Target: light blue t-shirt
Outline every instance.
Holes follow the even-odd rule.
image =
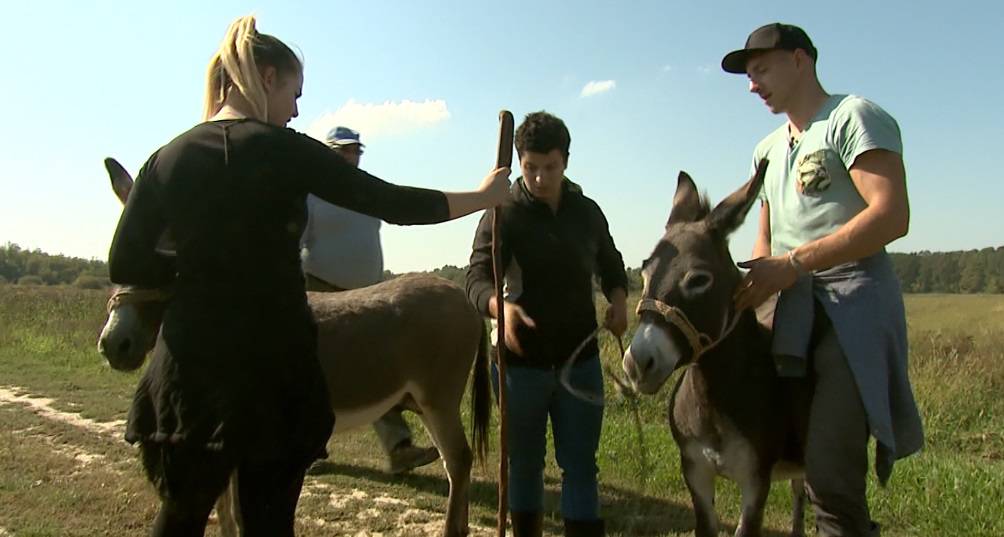
[[[787,122],[762,140],[754,150],[753,171],[760,159],[767,157],[769,163],[760,197],[769,204],[772,255],[779,255],[804,244],[833,233],[867,206],[847,172],[860,154],[873,149],[883,149],[902,154],[902,145],[899,127],[894,119],[880,107],[865,99],[854,95],[831,95],[815,115],[796,143],[790,147]]]
[[[894,461],[917,451],[923,444],[923,428],[910,385],[907,364],[907,332],[902,297],[891,261],[883,250],[871,256],[799,277],[795,284],[780,293],[775,313],[772,349],[781,375],[801,375],[807,372],[816,302],[820,304],[831,322],[853,375],[868,418],[869,433],[877,439],[876,472],[882,484],[890,477]],[[836,95],[829,97],[795,144],[789,148],[787,123],[759,142],[754,153],[754,164],[764,157],[770,160],[760,197],[769,203],[772,255],[778,255],[811,241],[833,233],[867,207],[847,172],[860,154],[876,148],[902,154],[901,134],[895,120],[874,103],[857,96]]]

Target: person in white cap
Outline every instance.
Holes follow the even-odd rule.
[[[308,219],[301,242],[301,256],[307,291],[335,292],[369,286],[381,281],[383,274],[383,261],[380,237],[381,220],[336,206],[311,195],[307,197]],[[374,429],[387,456],[389,469],[392,474],[399,474],[430,463],[440,458],[436,447],[420,447],[413,444],[411,431],[398,406],[373,423]],[[328,133],[325,142],[349,163],[358,168],[364,148],[358,132],[343,126],[337,126]]]

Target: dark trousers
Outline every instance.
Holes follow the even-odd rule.
[[[152,537],[200,537],[204,535],[208,517],[217,499],[228,485],[231,474],[236,468],[239,477],[237,495],[242,521],[243,537],[294,537],[294,523],[296,507],[309,459],[303,457],[265,461],[234,461],[226,455],[201,448],[179,445],[144,443],[141,447],[144,463],[152,475],[159,475],[157,486],[161,499],[161,505],[151,533]]]
[[[817,304],[815,310],[814,334],[809,373],[814,380],[814,395],[811,403],[806,451],[806,489],[814,509],[819,534],[824,537],[862,537],[878,535],[878,530],[871,520],[866,498],[867,450],[869,431],[867,417],[856,382],[832,325],[821,306]]]

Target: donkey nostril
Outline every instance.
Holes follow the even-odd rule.
[[[131,347],[131,342],[130,338],[125,338],[120,344],[118,348],[119,354],[124,354],[128,353]]]

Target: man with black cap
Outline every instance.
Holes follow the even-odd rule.
[[[806,488],[815,510],[818,533],[824,536],[878,536],[879,528],[871,519],[866,499],[867,445],[870,434],[877,439],[876,471],[882,485],[889,479],[894,461],[920,450],[923,443],[922,427],[907,373],[907,344],[905,315],[900,288],[884,246],[908,232],[909,209],[899,127],[893,118],[874,103],[854,95],[828,95],[816,77],[817,50],[801,27],[776,23],[757,28],[748,38],[744,48],[727,54],[721,63],[724,71],[748,75],[750,92],[757,94],[772,113],[787,115],[787,121],[757,144],[752,163],[769,160],[762,192],[759,229],[752,260],[739,264],[749,270],[734,297],[738,309],[757,307],[776,295],[772,349],[780,376],[805,377],[814,385],[806,444]]]

